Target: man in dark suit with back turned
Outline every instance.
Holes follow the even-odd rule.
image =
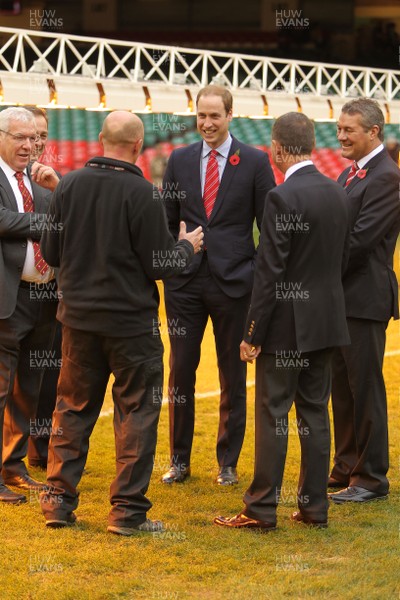
[[[387,497],[389,486],[386,476],[389,464],[386,393],[382,370],[385,347],[386,327],[391,317],[398,318],[398,286],[393,268],[393,256],[400,227],[399,187],[400,171],[384,148],[384,117],[377,103],[370,99],[360,98],[344,104],[338,123],[337,136],[342,148],[342,155],[353,161],[353,165],[341,174],[338,181],[346,189],[351,217],[351,234],[349,262],[343,281],[345,294],[347,319],[352,345],[335,351],[333,364],[332,402],[335,432],[335,456],[329,486],[346,488],[329,496],[335,503],[362,502]]]
[[[37,136],[33,114],[22,108],[10,108],[0,112],[0,417],[0,440],[2,451],[2,478],[0,475],[0,501],[14,503],[25,502],[25,496],[11,491],[3,483],[24,489],[42,490],[43,485],[30,477],[22,460],[26,455],[30,421],[35,416],[40,386],[44,370],[44,357],[51,348],[55,325],[55,315],[57,304],[52,297],[54,289],[54,273],[42,259],[38,243],[43,229],[46,225],[46,214],[51,194],[37,185],[28,173],[27,168]],[[7,412],[3,437],[3,418],[6,404]]]
[[[194,429],[194,397],[196,373],[200,358],[200,346],[209,316],[212,320],[216,345],[221,391],[217,454],[219,469],[217,484],[224,485],[238,483],[236,468],[244,437],[246,418],[246,365],[240,361],[239,349],[252,286],[255,249],[253,238],[253,225],[255,217],[260,228],[266,194],[275,184],[267,154],[241,143],[230,135],[229,126],[232,116],[232,96],[228,89],[211,85],[200,90],[197,97],[197,128],[204,141],[174,151],[170,157],[163,183],[163,192],[171,231],[177,237],[180,220],[186,220],[189,229],[198,224],[203,225],[205,251],[196,257],[191,265],[185,272],[165,283],[165,299],[171,346],[169,390],[171,468],[163,477],[163,483],[182,482],[190,473],[190,460]]]
[[[288,113],[275,121],[272,132],[272,157],[285,176],[285,182],[267,195],[250,307],[241,352],[242,359],[250,362],[256,357],[255,469],[253,481],[244,497],[245,511],[233,517],[216,517],[215,524],[233,528],[254,528],[265,532],[276,528],[276,510],[281,493],[289,430],[288,413],[294,401],[301,447],[301,465],[297,499],[299,510],[292,515],[293,520],[317,527],[326,527],[328,507],[326,488],[329,470],[330,436],[328,409],[330,390],[330,362],[333,347],[349,343],[345,314],[345,305],[341,277],[347,259],[349,238],[349,218],[345,193],[338,184],[320,174],[309,159],[315,142],[313,124],[304,114]]]

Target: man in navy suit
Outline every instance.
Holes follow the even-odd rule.
[[[328,503],[326,489],[329,469],[330,435],[328,404],[330,394],[332,349],[349,343],[341,278],[347,261],[349,240],[349,218],[346,195],[339,185],[318,172],[310,160],[315,141],[313,123],[303,114],[291,112],[281,116],[273,126],[271,151],[274,162],[285,175],[285,182],[269,193],[266,202],[250,307],[241,349],[242,360],[251,361],[256,358],[256,385],[255,400],[256,414],[254,479],[244,496],[245,510],[232,517],[217,516],[214,521],[217,525],[239,529],[249,528],[266,532],[276,528],[277,506],[282,494],[282,484],[287,450],[289,427],[288,414],[294,402],[296,410],[296,422],[301,448],[300,474],[297,494],[298,510],[291,515],[293,520],[311,527],[326,528],[328,521]]]
[[[238,482],[236,467],[244,438],[246,418],[246,366],[240,359],[239,348],[252,287],[255,252],[253,237],[253,225],[255,218],[260,229],[266,194],[275,184],[268,156],[263,152],[241,143],[229,134],[229,125],[232,119],[232,96],[228,89],[211,85],[200,90],[197,97],[197,129],[204,140],[176,150],[171,154],[163,182],[163,193],[171,231],[177,237],[180,220],[185,220],[189,231],[202,224],[204,233],[204,252],[198,255],[186,271],[165,283],[165,299],[171,348],[169,390],[171,467],[162,479],[164,483],[182,482],[190,473],[190,462],[194,428],[194,399],[196,371],[200,358],[200,347],[207,321],[211,316],[216,344],[221,391],[217,454],[219,469],[217,484],[230,485]]]
[[[349,262],[343,281],[345,294],[347,319],[352,345],[336,350],[333,363],[332,401],[335,432],[335,456],[329,486],[345,488],[329,495],[335,503],[364,502],[387,497],[389,487],[387,472],[389,464],[386,392],[382,369],[385,348],[386,328],[391,317],[399,318],[398,297],[398,285],[393,268],[393,256],[400,227],[399,183],[400,171],[383,146],[384,134],[384,115],[376,102],[370,99],[360,98],[344,104],[338,123],[337,136],[342,148],[342,155],[354,163],[340,175],[338,182],[346,188],[351,218],[351,237]]]

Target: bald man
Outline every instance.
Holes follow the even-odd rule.
[[[185,223],[181,223],[179,239],[177,243],[169,232],[164,208],[157,189],[144,179],[142,172],[135,164],[142,146],[144,134],[142,121],[131,113],[117,110],[106,117],[99,137],[104,149],[104,156],[91,159],[84,168],[66,175],[55,190],[49,211],[49,220],[57,226],[43,236],[42,252],[49,264],[59,268],[60,301],[57,316],[63,327],[63,355],[49,449],[47,480],[48,489],[40,496],[47,527],[59,528],[74,523],[78,497],[77,487],[87,458],[89,438],[100,412],[109,378],[113,374],[114,425],[116,453],[116,475],[110,490],[111,509],[108,521],[108,531],[120,535],[131,535],[139,531],[154,532],[163,530],[163,523],[146,518],[152,503],[145,497],[153,467],[163,382],[163,348],[158,329],[158,310],[159,298],[155,280],[183,270],[201,248],[203,234],[200,227],[187,234]]]

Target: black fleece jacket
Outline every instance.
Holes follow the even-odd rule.
[[[138,167],[125,162],[103,157],[92,158],[82,169],[67,174],[56,187],[49,209],[47,227],[42,236],[41,247],[44,258],[51,266],[60,268],[57,276],[60,300],[57,317],[62,323],[72,328],[115,337],[128,337],[154,332],[157,325],[159,297],[155,281],[184,270],[193,258],[194,252],[192,244],[185,240],[176,242],[169,231],[165,211],[158,190],[147,181]]]

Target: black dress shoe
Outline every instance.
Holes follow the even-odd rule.
[[[384,499],[388,497],[388,494],[384,494],[373,492],[364,488],[356,486],[351,486],[338,492],[328,493],[328,497],[336,504],[341,504],[347,502],[365,502]]]
[[[162,477],[162,482],[167,484],[176,483],[182,483],[186,478],[190,476],[190,467],[183,465],[173,465]]]
[[[335,488],[342,489],[347,487],[348,486],[348,482],[341,482],[330,476],[328,480],[328,488]]]
[[[328,526],[327,520],[323,521],[310,519],[304,516],[300,511],[297,511],[293,513],[292,512],[291,519],[292,520],[299,523],[303,523],[311,527],[318,528],[327,528]]]
[[[41,491],[46,489],[46,484],[38,481],[32,478],[27,474],[21,475],[13,475],[15,476],[5,478],[5,483],[8,485],[19,488],[29,490],[37,490]]]
[[[238,529],[245,529],[243,528],[255,529],[265,533],[276,529],[276,525],[272,523],[251,518],[242,513],[237,515],[229,518],[229,517],[218,516],[214,518],[213,522],[218,525]]]
[[[27,500],[25,496],[12,491],[7,488],[4,484],[0,484],[0,502],[12,504],[19,504],[27,502]]]
[[[65,527],[69,525],[74,525],[77,519],[75,513],[71,512],[63,519],[56,519],[58,518],[50,519],[46,519],[46,527],[53,528],[57,529]]]
[[[236,468],[232,467],[221,467],[218,476],[215,482],[219,485],[225,485],[223,486],[229,485],[238,484],[238,478]]]

